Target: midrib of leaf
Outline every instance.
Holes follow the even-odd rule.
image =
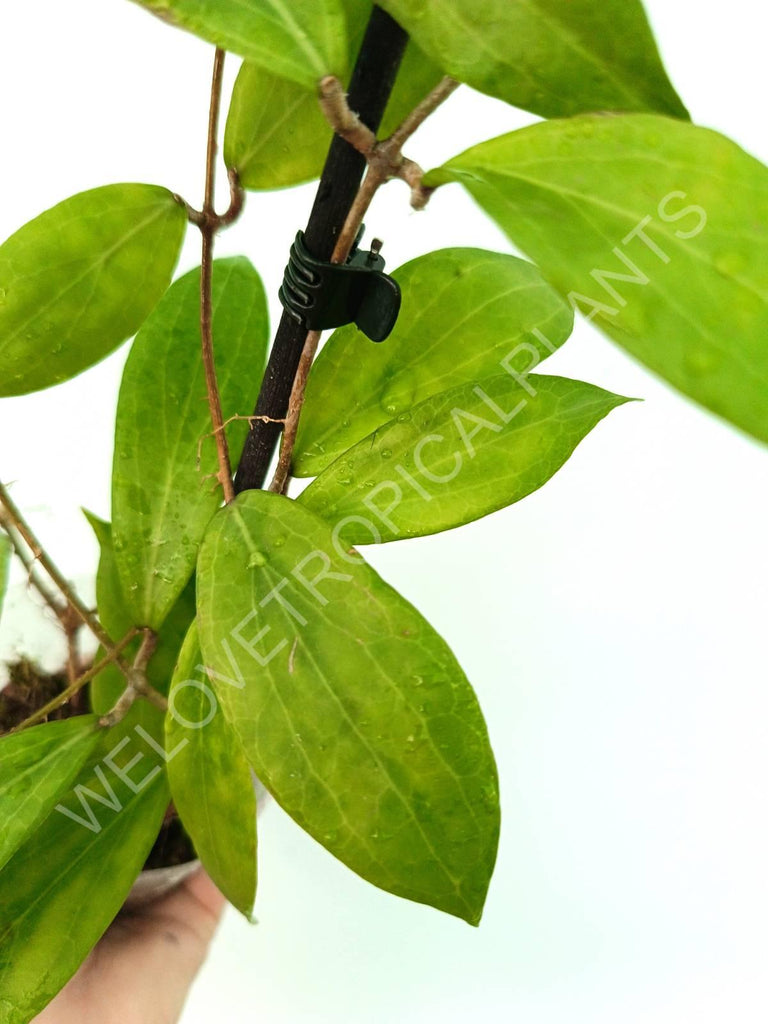
[[[469,910],[473,909],[466,903],[461,892],[460,880],[447,868],[429,836],[425,831],[408,800],[392,778],[385,765],[367,739],[359,730],[344,704],[335,691],[308,644],[304,644],[303,648],[325,690],[339,708],[343,717],[363,748],[380,769],[416,827],[440,868],[453,885],[454,893]],[[444,756],[436,746],[426,725],[427,719],[405,702],[409,708],[424,725],[424,732],[432,748],[453,778],[473,819],[477,822],[477,817],[467,798],[460,780],[452,767],[445,762]],[[268,673],[272,692],[280,704],[291,732],[296,730],[289,712],[283,701],[272,674]],[[257,550],[239,510],[235,508],[233,514],[250,552]],[[303,756],[313,774],[338,805],[338,801],[314,769],[303,746],[299,745]],[[382,671],[383,667],[379,664],[379,669],[400,702],[404,696],[387,672]],[[325,617],[322,611],[318,611],[318,617],[329,625],[330,631],[337,629],[352,637],[353,634]],[[292,621],[286,610],[281,607],[280,613],[288,625],[292,629]],[[354,834],[359,835],[339,808],[343,819]],[[375,849],[362,837],[368,851]],[[286,528],[297,537],[303,539],[292,528]],[[386,868],[374,855],[373,860]],[[368,650],[363,648],[369,658]]]

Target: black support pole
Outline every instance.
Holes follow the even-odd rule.
[[[350,107],[373,132],[378,131],[408,39],[407,34],[385,11],[375,5],[365,33],[350,82],[348,97]],[[365,158],[338,136],[333,137],[305,233],[305,245],[315,258],[325,261],[330,259],[337,237],[343,226],[360,184],[365,167]],[[297,321],[284,312],[277,330],[254,414],[274,420],[284,419],[307,331]],[[235,479],[235,491],[262,488],[282,429],[279,423],[255,420],[248,434]]]

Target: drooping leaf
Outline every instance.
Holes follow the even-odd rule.
[[[111,637],[116,640],[125,636],[132,626],[132,617],[124,598],[114,555],[111,526],[91,513],[84,512],[100,543],[100,557],[96,582],[97,606],[100,620]],[[194,580],[190,580],[168,615],[158,633],[157,645],[147,670],[148,681],[163,695],[168,694],[174,669],[182,643],[195,614],[195,591]],[[126,686],[125,678],[116,665],[111,664],[96,676],[90,687],[90,702],[92,710],[100,715],[106,714],[114,705]],[[137,638],[126,648],[125,657],[130,661],[139,648],[141,638]],[[104,652],[101,648],[96,655],[97,662],[103,658]]]
[[[256,890],[257,866],[256,801],[253,775],[236,732],[228,723],[203,671],[196,624],[192,624],[182,648],[172,684],[166,721],[166,745],[171,795],[184,827],[209,875],[231,903],[247,917],[251,918]]]
[[[190,31],[221,48],[237,54],[275,74],[310,87],[326,74],[343,75],[346,69],[346,32],[344,12],[339,0],[212,0],[136,0],[139,4],[170,23]]]
[[[7,862],[16,850],[50,812],[61,796],[68,788],[99,740],[96,717],[91,715],[43,724],[0,738],[0,819],[2,826],[0,833],[0,869]]]
[[[382,4],[446,72],[479,90],[545,117],[563,117],[589,111],[652,111],[683,118],[688,116],[664,70],[641,0],[514,0],[475,0],[470,5],[462,0],[382,0]]]
[[[158,630],[193,571],[198,547],[206,524],[221,501],[221,492],[208,478],[219,469],[211,429],[200,346],[199,305],[200,272],[198,268],[175,282],[136,338],[125,367],[118,405],[112,490],[114,552],[132,622]],[[224,418],[247,415],[257,394],[264,364],[268,332],[266,300],[260,278],[247,259],[239,257],[215,261],[213,279],[213,332],[218,383]],[[231,459],[235,465],[248,427],[245,421],[237,421],[227,427]]]
[[[250,190],[275,189],[296,185],[319,177],[333,134],[320,109],[316,90],[275,75],[256,65],[244,63],[235,82],[225,133],[224,153],[227,166],[237,168],[241,185]],[[443,73],[411,42],[407,47],[379,133],[380,138],[386,137],[432,88],[440,79]],[[352,65],[362,31],[356,31],[349,61]],[[366,17],[372,5],[364,3],[361,7]]]
[[[2,609],[7,588],[12,550],[10,542],[7,536],[0,532],[0,615],[2,615]]]
[[[353,325],[336,331],[319,355],[310,375],[294,456],[294,472],[300,476],[314,476],[355,443],[394,417],[407,415],[414,405],[433,395],[458,385],[504,372],[506,368],[522,373],[533,368],[566,340],[573,326],[573,312],[532,264],[510,256],[469,247],[436,251],[409,262],[394,273],[403,293],[402,310],[396,327],[383,345],[372,345]]]
[[[162,715],[155,709],[141,701],[155,716],[154,728],[139,730],[138,705],[113,729],[101,730],[100,739],[70,791],[0,872],[0,1019],[6,1024],[26,1024],[40,1011],[71,977],[114,918],[142,866],[160,828],[169,797],[162,747]]]
[[[381,542],[431,534],[458,527],[514,503],[544,485],[569,458],[578,444],[606,414],[628,400],[589,384],[557,377],[501,375],[435,395],[365,438],[333,463],[300,496],[298,501],[335,527],[344,544]]]
[[[589,117],[539,124],[476,146],[427,176],[430,184],[460,180],[479,203],[540,266],[552,283],[598,326],[635,357],[694,400],[762,440],[768,440],[768,169],[732,142],[712,131],[648,114],[619,117]]]
[[[63,382],[102,359],[137,330],[168,287],[186,229],[186,214],[167,189],[144,184],[121,184],[92,189],[69,198],[25,225],[0,246],[0,396],[20,395]]]
[[[318,841],[361,876],[386,890],[478,923],[495,857],[499,823],[497,780],[493,756],[477,699],[449,648],[419,613],[358,557],[336,547],[330,527],[292,501],[268,492],[245,492],[215,516],[204,540],[198,565],[198,622],[203,658],[217,696],[260,780],[292,817]]]

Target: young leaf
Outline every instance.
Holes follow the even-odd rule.
[[[97,604],[100,620],[110,635],[116,640],[123,637],[132,626],[132,617],[125,601],[114,555],[111,526],[91,513],[85,512],[99,542],[101,551],[96,582]],[[187,585],[165,620],[158,634],[157,646],[147,669],[148,680],[161,694],[168,695],[171,679],[183,640],[195,615],[195,587],[192,579]],[[126,687],[125,677],[113,663],[96,676],[90,687],[90,699],[92,710],[100,715],[107,714]],[[130,659],[138,649],[141,639],[137,637],[126,649],[126,658]],[[101,648],[95,657],[98,662],[104,655]]]
[[[569,121],[544,123],[482,143],[427,176],[429,184],[459,180],[517,244],[540,264],[547,277],[583,312],[627,351],[696,401],[765,442],[768,435],[768,168],[716,132],[648,114],[617,117],[588,116]]]
[[[478,923],[495,859],[499,825],[497,776],[483,718],[474,693],[449,648],[422,616],[358,557],[338,548],[329,526],[292,501],[270,493],[248,491],[216,515],[203,542],[198,567],[198,622],[203,658],[226,716],[238,733],[250,763],[269,792],[304,829],[359,875],[386,890]]]
[[[207,478],[218,470],[200,352],[200,272],[198,268],[175,282],[137,336],[125,367],[118,404],[112,490],[114,552],[133,624],[159,628],[190,577],[205,526],[222,499],[219,491]],[[213,280],[213,328],[218,384],[225,419],[249,412],[263,371],[268,331],[266,300],[260,278],[247,259],[238,257],[215,261]],[[231,459],[236,463],[248,427],[245,422],[235,422],[227,428]]]
[[[144,184],[122,184],[102,187],[72,196],[28,223],[0,246],[0,396],[20,395],[63,382],[99,361],[138,329],[168,286],[185,232],[186,214],[167,189]]]
[[[165,725],[169,780],[174,804],[201,860],[212,879],[231,903],[247,917],[251,918],[256,890],[257,870],[256,797],[252,772],[235,731],[228,723],[201,669],[202,660],[196,626],[193,622],[184,642],[173,679]]]
[[[68,788],[100,739],[96,716],[81,716],[67,720],[48,723],[0,738],[0,819],[3,823],[0,839],[0,869],[4,866],[16,850],[50,812],[61,796]]]
[[[224,154],[227,166],[236,168],[243,187],[253,190],[274,189],[296,185],[319,177],[333,134],[320,109],[316,90],[275,75],[256,65],[244,63],[235,82],[225,133]],[[379,133],[383,139],[428,94],[441,77],[441,72],[414,44],[408,44]],[[363,4],[363,13],[370,13],[370,5]],[[354,48],[350,55],[350,65],[356,52]]]
[[[2,613],[2,609],[8,583],[10,565],[12,548],[9,539],[0,531],[0,616]]]
[[[190,31],[221,48],[235,53],[273,73],[310,87],[326,74],[343,75],[346,69],[346,32],[344,12],[339,0],[272,0],[135,0],[140,4],[168,22]]]
[[[319,176],[332,136],[331,130],[320,110],[316,90],[275,75],[256,65],[243,63],[235,83],[225,131],[224,154],[226,165],[237,169],[241,185],[249,190],[276,189],[300,184]]]
[[[169,798],[163,757],[161,715],[154,707],[140,701],[155,717],[154,729],[139,731],[138,706],[114,729],[100,731],[100,740],[77,777],[75,785],[0,873],[0,1017],[5,1024],[26,1024],[41,1010],[71,977],[114,918],[142,866],[160,827]]]
[[[310,376],[294,457],[294,471],[299,477],[316,475],[348,448],[393,417],[404,415],[425,398],[469,381],[475,382],[506,370],[522,373],[533,368],[566,340],[573,326],[573,311],[543,278],[536,266],[514,257],[477,249],[459,248],[436,251],[411,261],[393,273],[403,292],[402,312],[394,331],[383,345],[372,345],[353,325],[336,331],[320,354]]]
[[[471,4],[458,0],[382,0],[382,4],[446,72],[475,88],[544,117],[562,117],[595,110],[653,111],[685,119],[688,115],[664,71],[641,0],[524,0],[476,0]]]
[[[358,443],[323,472],[301,495],[298,501],[333,525],[345,544],[381,542],[436,533],[468,523],[515,502],[544,485],[569,458],[577,445],[606,414],[627,400],[589,384],[557,377],[502,375],[435,395]]]

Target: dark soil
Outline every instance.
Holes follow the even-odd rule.
[[[63,672],[51,674],[44,673],[30,661],[23,658],[8,666],[9,682],[0,692],[0,735],[9,731],[62,692],[67,687],[67,677]],[[48,717],[49,721],[61,720],[81,714],[87,709],[87,686],[69,702],[55,711]]]
[[[67,687],[68,679],[64,672],[49,674],[45,673],[31,661],[23,658],[8,666],[9,682],[0,692],[0,736],[11,730],[58,695]],[[160,832],[145,862],[145,869],[174,866],[194,859],[196,855],[191,842],[184,830],[174,808],[170,805]],[[48,716],[47,721],[55,721],[73,717],[89,712],[88,689],[87,685],[70,700]]]

